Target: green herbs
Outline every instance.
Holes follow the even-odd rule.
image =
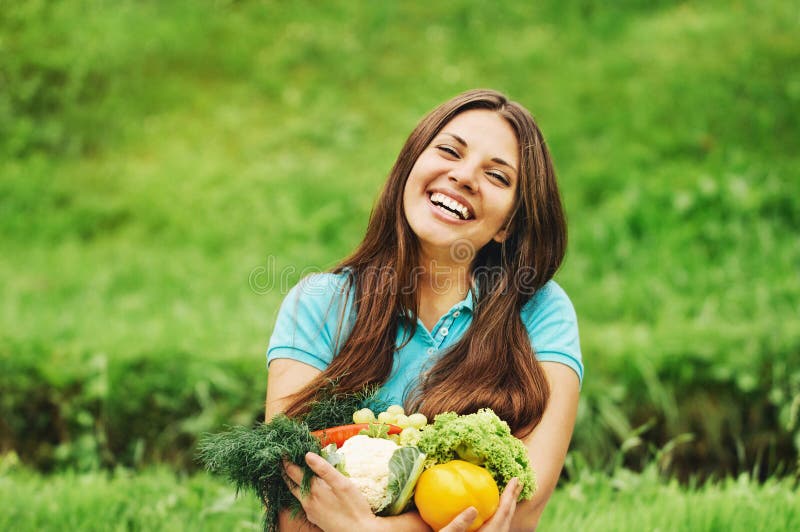
[[[302,511],[301,505],[291,493],[286,483],[291,481],[284,474],[283,461],[287,460],[300,466],[305,473],[300,487],[303,492],[309,491],[313,474],[306,464],[304,457],[307,452],[321,453],[320,441],[312,435],[311,431],[349,423],[355,410],[380,404],[376,399],[377,387],[369,386],[358,392],[342,394],[336,394],[336,383],[332,382],[318,393],[307,414],[298,419],[292,419],[280,413],[267,423],[257,424],[254,428],[234,427],[226,432],[203,436],[198,446],[198,457],[208,470],[229,480],[240,491],[252,491],[265,503],[264,530],[276,532],[279,512],[288,508],[295,517]]]
[[[277,531],[277,518],[281,510],[290,509],[295,516],[301,509],[299,502],[291,493],[284,480],[283,460],[289,460],[305,470],[301,490],[308,491],[313,474],[305,463],[304,457],[307,452],[321,453],[320,443],[309,431],[307,425],[279,414],[268,423],[260,424],[253,428],[235,427],[226,432],[207,436],[199,443],[199,458],[209,471],[221,475],[235,485],[237,491],[252,491],[267,505],[264,520],[264,530]]]
[[[359,391],[344,394],[336,392],[336,382],[332,381],[329,385],[321,389],[310,406],[309,412],[302,417],[302,421],[306,423],[311,431],[344,425],[352,423],[353,413],[363,408],[382,408],[384,403],[377,398],[378,385],[368,385]]]
[[[503,421],[490,409],[481,409],[477,413],[460,416],[452,411],[435,416],[434,423],[424,428],[418,446],[421,451],[427,454],[429,462],[444,463],[454,459],[460,459],[486,468],[492,475],[501,491],[512,478],[517,477],[523,487],[518,500],[529,499],[537,488],[524,443],[512,435],[507,423]]]

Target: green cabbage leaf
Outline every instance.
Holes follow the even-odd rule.
[[[408,506],[413,496],[416,483],[424,468],[426,456],[417,447],[407,446],[395,450],[389,462],[389,480],[386,492],[392,495],[392,501],[380,514],[390,516],[401,514]]]

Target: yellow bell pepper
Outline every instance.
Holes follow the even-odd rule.
[[[437,532],[463,511],[473,505],[478,511],[478,516],[468,530],[476,530],[495,513],[499,504],[499,490],[490,473],[484,468],[462,460],[455,460],[433,466],[422,473],[415,488],[415,503],[423,520]]]

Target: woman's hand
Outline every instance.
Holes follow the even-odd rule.
[[[509,530],[516,507],[517,499],[521,490],[521,486],[517,478],[513,478],[506,486],[500,499],[498,508],[491,518],[486,521],[478,530],[482,532],[504,532]],[[474,507],[470,507],[461,513],[439,532],[466,532],[479,513]]]
[[[374,530],[379,528],[378,517],[373,514],[368,502],[353,483],[317,454],[309,452],[305,457],[307,464],[316,475],[312,480],[310,492],[302,495],[299,486],[303,477],[303,471],[299,466],[286,462],[285,469],[288,477],[293,481],[294,486],[287,482],[293,495],[299,500],[306,514],[308,521],[327,532],[351,532],[355,530]]]

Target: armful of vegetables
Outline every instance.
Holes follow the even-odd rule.
[[[478,507],[479,515],[471,529],[477,528],[496,511],[500,492],[512,477],[517,477],[523,486],[520,499],[531,498],[535,485],[524,445],[511,434],[508,426],[489,409],[465,416],[449,413],[437,415],[432,426],[422,414],[405,415],[401,406],[391,406],[376,418],[367,405],[376,405],[374,388],[355,394],[337,395],[328,390],[313,404],[309,413],[300,420],[279,414],[270,421],[252,428],[236,427],[224,433],[204,436],[199,445],[199,457],[210,471],[222,475],[234,484],[237,490],[254,491],[265,504],[264,531],[277,532],[278,514],[288,508],[295,518],[303,509],[286,484],[283,461],[288,460],[300,466],[305,473],[299,489],[308,492],[313,474],[303,458],[308,451],[320,454],[353,482],[368,501],[374,514],[385,516],[397,515],[412,507],[412,497],[424,520],[438,531],[468,506]]]

